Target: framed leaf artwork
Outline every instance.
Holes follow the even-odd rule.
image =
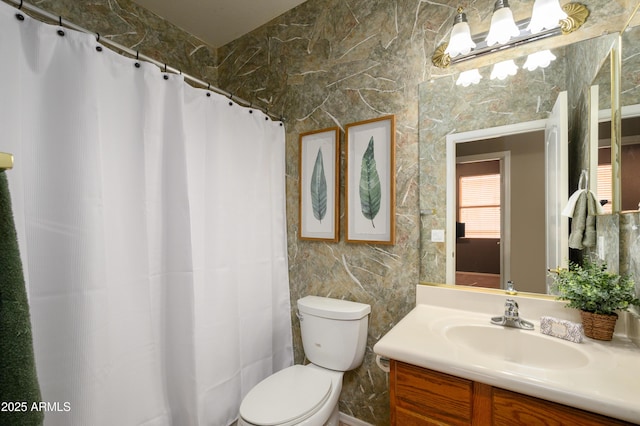
[[[395,244],[395,116],[391,115],[350,124],[345,127],[346,159],[345,191],[346,207],[346,242],[363,242],[381,244]]]
[[[339,238],[339,127],[334,127],[300,134],[299,141],[299,238],[303,240],[332,241],[337,242]]]

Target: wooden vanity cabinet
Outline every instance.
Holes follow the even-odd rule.
[[[390,387],[391,425],[403,426],[442,425],[565,425],[596,426],[632,425],[626,422],[563,405],[446,374],[400,362],[390,360]]]

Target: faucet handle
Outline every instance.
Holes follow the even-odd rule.
[[[518,304],[514,299],[508,298],[505,303],[505,310],[504,317],[507,319],[518,319],[519,317],[519,309]]]

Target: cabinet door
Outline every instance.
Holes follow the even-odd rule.
[[[602,426],[631,425],[629,423],[559,404],[528,396],[497,388],[493,388],[493,426],[521,424],[533,426],[537,425],[552,426],[578,425],[583,426]]]
[[[404,426],[440,424],[455,425],[470,425],[472,414],[472,400],[473,382],[445,374],[398,362],[391,361],[391,416],[393,425]]]

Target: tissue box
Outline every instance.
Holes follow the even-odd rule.
[[[577,343],[583,342],[584,332],[582,324],[577,323],[566,320],[558,319],[553,317],[543,316],[540,321],[540,329],[543,334],[545,334],[566,340]]]

